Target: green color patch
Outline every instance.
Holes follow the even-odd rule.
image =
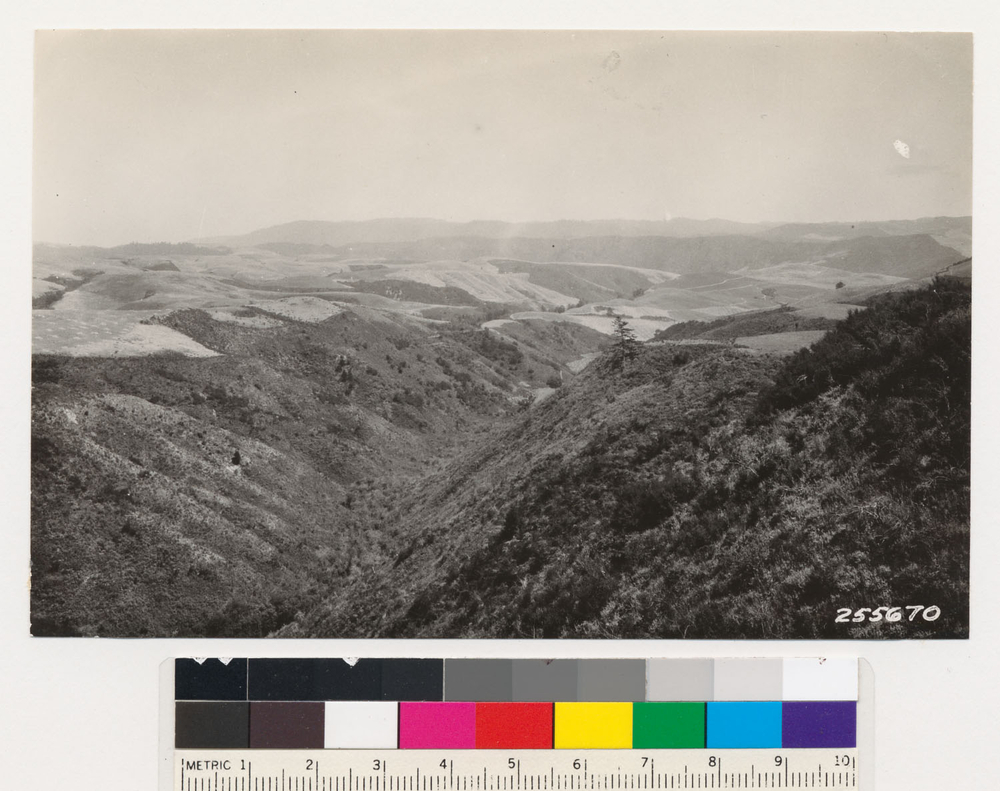
[[[633,707],[633,749],[642,748],[705,748],[705,702],[634,702]]]

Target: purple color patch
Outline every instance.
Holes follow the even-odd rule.
[[[856,701],[810,702],[786,702],[782,703],[782,748],[856,748]]]
[[[401,702],[399,716],[399,748],[404,749],[475,749],[475,702]]]

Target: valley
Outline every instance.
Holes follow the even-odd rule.
[[[292,224],[234,237],[104,248],[35,245],[32,301],[32,633],[91,636],[892,637],[900,631],[863,625],[838,632],[826,615],[850,597],[933,596],[948,615],[921,636],[956,637],[967,631],[967,581],[971,222],[967,217],[884,223],[755,226],[721,221],[453,224],[427,220]],[[640,344],[634,359],[616,367],[614,317],[623,317]]]

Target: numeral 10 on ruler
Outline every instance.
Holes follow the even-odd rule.
[[[857,749],[723,750],[463,750],[236,750],[176,750],[174,771],[175,791],[604,791],[662,789],[721,789],[792,788],[857,789]]]

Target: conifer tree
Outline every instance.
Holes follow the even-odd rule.
[[[617,369],[622,369],[626,364],[637,357],[639,352],[639,343],[636,338],[634,330],[629,326],[627,321],[620,315],[614,315],[614,332],[615,340],[612,349],[612,356],[613,366]]]

